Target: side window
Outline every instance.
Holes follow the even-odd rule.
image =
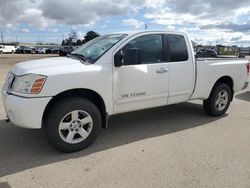
[[[124,54],[125,56],[129,49],[136,49],[140,51],[141,57],[141,64],[147,64],[154,63],[158,63],[163,61],[163,50],[162,35],[160,34],[150,34],[152,35],[147,35],[136,38],[131,41],[122,48],[123,56]]]
[[[180,35],[176,35],[171,34],[167,35],[168,46],[169,58],[170,63],[171,62],[175,62],[186,61],[188,60],[188,52],[186,42],[184,36]]]

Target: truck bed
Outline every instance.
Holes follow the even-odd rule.
[[[196,78],[195,89],[191,99],[204,99],[208,98],[213,87],[217,80],[221,79],[221,75],[232,78],[233,82],[233,88],[234,92],[237,92],[241,90],[244,86],[244,84],[247,79],[247,75],[246,64],[248,63],[248,59],[242,58],[230,57],[224,58],[221,57],[217,58],[197,58],[196,61]]]

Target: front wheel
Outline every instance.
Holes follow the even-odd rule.
[[[222,83],[219,83],[215,85],[208,99],[203,101],[203,106],[206,113],[212,116],[220,116],[224,114],[226,112],[230,105],[232,97],[232,91],[230,87],[226,84]]]
[[[101,118],[100,112],[96,106],[90,101],[79,97],[70,98],[63,100],[58,103],[50,110],[46,123],[46,130],[50,144],[56,149],[63,152],[73,152],[81,150],[89,146],[95,140],[98,128],[100,128],[102,119]]]

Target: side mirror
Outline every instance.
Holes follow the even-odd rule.
[[[141,54],[141,50],[138,48],[131,48],[127,50],[126,49],[126,53],[124,56],[121,50],[116,53],[114,57],[114,63],[115,67],[120,67],[124,65],[134,65],[141,64],[142,59]]]
[[[123,64],[124,55],[123,55],[121,50],[117,52],[114,57],[114,63],[115,67],[121,67]]]

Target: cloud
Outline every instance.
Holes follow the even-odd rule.
[[[214,24],[214,25],[212,24],[206,25],[199,27],[202,29],[218,29],[234,32],[238,32],[249,33],[250,31],[250,21],[249,23],[241,24],[230,23],[224,24],[225,23],[219,24]]]
[[[7,0],[0,0],[0,29],[5,31],[10,30],[14,30],[18,31],[23,28],[22,24],[31,26],[37,29],[43,29],[52,32],[51,28],[59,28],[63,27],[76,28],[94,28],[96,23],[101,23],[100,29],[111,30],[108,24],[104,21],[108,18],[112,22],[117,18],[122,21],[118,23],[117,28],[122,27],[123,25],[132,27],[136,29],[143,29],[144,23],[148,24],[149,28],[156,28],[155,25],[163,28],[185,30],[189,32],[193,38],[199,40],[201,39],[213,41],[233,41],[232,38],[240,40],[249,40],[250,30],[250,5],[249,0],[243,0],[239,1],[231,0],[187,0],[183,1],[169,0],[105,0]],[[244,36],[240,39],[236,37]]]
[[[29,29],[21,29],[20,32],[25,33],[29,33],[30,32]]]
[[[56,24],[69,25],[85,25],[87,26],[92,25],[98,20],[103,17],[110,17],[130,15],[134,15],[138,14],[138,10],[144,6],[145,0],[122,0],[118,1],[102,0],[39,0],[12,0],[8,1],[4,0],[0,0],[0,23],[1,27],[6,27],[8,23],[14,27],[22,23],[26,23],[32,25],[36,27],[46,27],[52,23]]]
[[[57,28],[51,28],[53,29],[49,29],[49,31],[56,33],[60,30]]]
[[[170,25],[168,24],[177,25],[186,25],[188,24],[193,25],[204,26],[213,24],[218,24],[233,23],[237,22],[237,24],[241,25],[241,21],[237,19],[239,15],[240,16],[244,14],[249,16],[250,10],[250,5],[249,0],[243,0],[239,1],[231,0],[221,0],[223,1],[211,0],[204,1],[202,0],[188,0],[184,1],[166,0],[148,0],[146,5],[147,7],[147,12],[145,13],[145,17],[153,20],[152,22],[156,24],[165,25]]]
[[[199,19],[220,19],[230,18],[231,16],[236,14],[238,10],[243,8],[247,11],[247,7],[250,7],[249,0],[243,0],[239,1],[231,0],[220,0],[222,1],[214,0],[209,0],[205,1],[201,0],[187,0],[183,1],[169,0],[148,0],[146,5],[149,10],[151,10],[151,14],[152,13],[156,14],[159,10],[158,15],[162,17],[165,15],[161,13],[167,13],[183,15],[190,15],[194,16]]]
[[[6,25],[10,24],[9,25],[13,26],[17,24],[16,22],[16,18],[21,14],[23,13],[25,9],[21,7],[24,7],[24,3],[23,1],[15,0],[10,1],[0,0],[0,23],[1,27],[9,27]]]
[[[230,41],[234,42],[237,41],[241,40],[242,38],[242,36],[237,36],[239,37],[232,37]]]
[[[27,23],[34,26],[38,28],[42,28],[46,27],[51,23],[53,23],[53,21],[45,18],[45,17],[42,16],[42,11],[34,8],[28,8],[30,9],[26,9],[22,15],[18,18],[19,23],[22,22]]]
[[[54,20],[59,23],[68,24],[79,25],[83,25],[88,24],[98,19],[103,16],[117,16],[136,13],[141,4],[144,3],[144,0],[122,0],[118,2],[117,1],[103,0],[81,0],[83,1],[75,0],[44,0],[39,7],[43,12],[43,16],[50,19]]]
[[[188,25],[186,24],[202,26],[203,29],[211,25],[234,24],[241,25],[240,20],[236,19],[243,14],[248,16],[250,13],[250,7],[249,0],[243,0],[239,1],[231,0],[209,0],[205,1],[201,0],[188,0],[184,1],[168,0],[116,0],[112,1],[108,0],[29,0],[14,0],[8,1],[4,0],[0,0],[0,24],[3,27],[12,26],[14,27],[21,23],[27,23],[36,27],[43,28],[49,25],[54,24],[71,25],[69,26],[80,25],[92,26],[100,19],[107,17],[128,16],[132,19],[138,15],[141,10],[143,10],[144,17],[150,21],[150,23],[169,26],[170,25]],[[125,18],[124,22],[127,26],[130,23],[128,23]],[[137,23],[141,24],[143,20],[138,20]],[[132,24],[136,24],[133,19]]]
[[[175,26],[170,25],[168,26],[167,27],[168,30],[172,30],[176,29]]]
[[[0,27],[5,28],[7,27],[12,29],[16,27],[21,23],[26,23],[34,26],[39,28],[46,27],[51,21],[47,19],[42,16],[42,10],[37,9],[37,5],[36,5],[34,0],[33,1],[27,0],[14,0],[8,1],[4,0],[0,0]]]
[[[130,18],[128,19],[123,19],[122,21],[123,25],[135,27],[133,28],[137,29],[142,29],[145,25],[145,23],[136,19]]]

